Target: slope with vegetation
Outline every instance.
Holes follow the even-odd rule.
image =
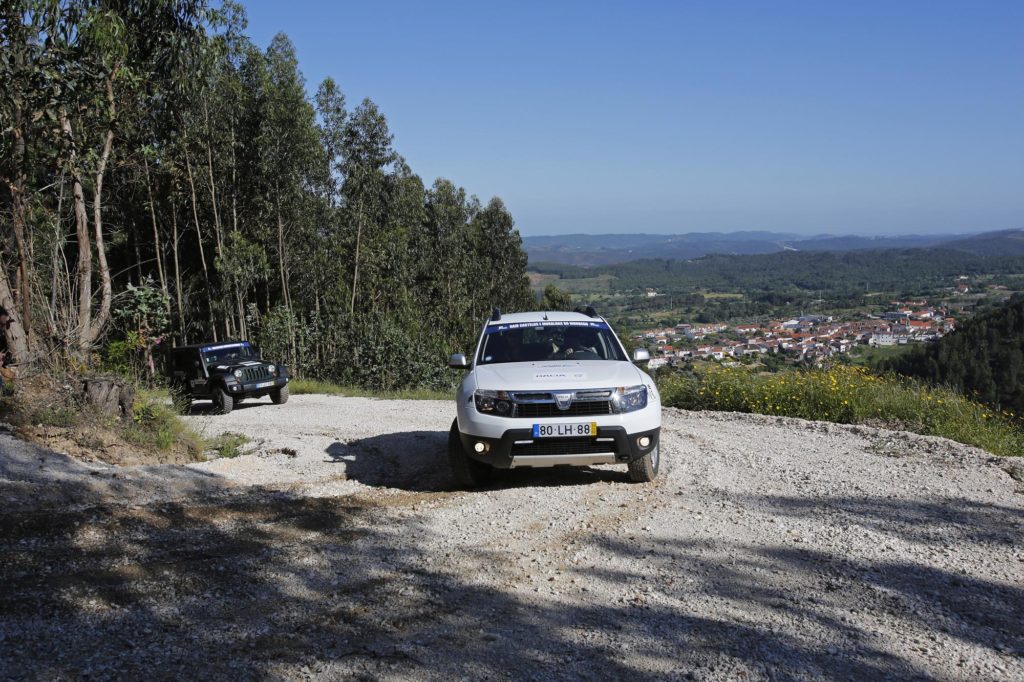
[[[892,376],[877,376],[862,368],[839,366],[828,369],[813,369],[775,373],[756,373],[747,368],[715,368],[699,374],[669,374],[659,378],[664,403],[669,406],[698,410],[717,410],[774,415],[849,424],[865,424],[948,438],[961,443],[977,446],[999,455],[1019,455],[1024,453],[1024,434],[1019,421],[998,413],[952,390],[932,387]]]
[[[203,0],[145,0],[138,2],[13,0],[0,8],[0,76],[5,95],[0,101],[0,305],[17,312],[8,339],[20,362],[85,368],[100,355],[109,366],[141,372],[151,363],[156,345],[247,336],[299,374],[381,389],[445,383],[444,354],[466,347],[489,307],[524,308],[531,300],[520,237],[501,199],[482,202],[444,178],[426,185],[396,150],[384,115],[370,99],[351,107],[335,81],[326,78],[309,98],[292,43],[280,34],[263,51],[245,35],[245,10],[231,1],[214,7]]]
[[[1019,415],[1024,414],[1024,296],[1017,296],[1005,305],[978,315],[962,323],[957,330],[933,343],[915,348],[909,352],[881,363],[882,367],[902,374],[927,380],[935,384],[950,386],[998,409]]]

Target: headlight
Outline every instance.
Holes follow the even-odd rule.
[[[646,386],[642,385],[628,387],[622,387],[618,388],[613,397],[620,413],[630,412],[642,409],[646,407],[648,402],[648,390]]]
[[[508,399],[507,393],[503,391],[477,390],[474,395],[474,399],[477,410],[482,413],[492,414],[496,414],[500,416],[510,416],[512,409],[512,404]]]
[[[277,369],[275,365],[272,364],[268,366],[268,370],[272,375],[276,375],[277,373]]]
[[[237,370],[234,370],[233,374],[237,379],[241,379],[243,375],[243,371],[239,369],[235,369]]]

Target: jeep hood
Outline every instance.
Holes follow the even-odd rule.
[[[477,390],[528,390],[532,391],[585,388],[610,388],[643,384],[643,374],[629,362],[588,360],[584,361],[559,360],[561,361],[502,363],[475,366],[474,371]]]
[[[209,366],[209,370],[223,371],[225,372],[248,368],[265,366],[272,363],[270,363],[260,360],[234,360],[230,362],[219,363]]]

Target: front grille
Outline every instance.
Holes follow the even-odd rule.
[[[591,438],[581,439],[567,438],[554,440],[537,441],[527,444],[514,444],[511,451],[512,457],[538,455],[562,455],[618,453],[616,441],[601,441]]]
[[[251,368],[245,368],[241,371],[243,372],[242,381],[246,383],[259,381],[264,379],[268,379],[272,376],[266,366]]]
[[[559,409],[555,403],[534,403],[516,404],[515,417],[527,418],[560,417],[606,415],[612,413],[611,401],[593,401],[573,402],[566,411]]]

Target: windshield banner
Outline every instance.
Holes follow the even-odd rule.
[[[535,328],[558,327],[577,327],[606,330],[610,330],[609,324],[602,322],[577,321],[540,321],[536,322],[510,323],[504,324],[500,323],[496,324],[488,325],[486,332],[488,334],[503,332],[516,329]]]

